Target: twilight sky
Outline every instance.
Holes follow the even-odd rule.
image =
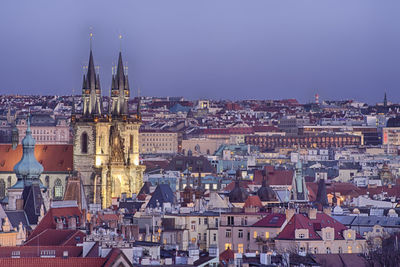
[[[0,94],[18,93],[23,94],[71,94],[74,87],[76,93],[80,92],[83,72],[82,67],[87,64],[89,53],[89,28],[93,27],[94,38],[93,43],[94,61],[100,68],[100,77],[103,95],[109,93],[112,64],[116,62],[120,45],[117,35],[123,34],[122,50],[124,62],[128,64],[131,89],[141,88],[141,94],[150,96],[183,96],[191,99],[198,98],[231,99],[250,98],[267,99],[296,98],[303,102],[312,100],[315,93],[319,93],[321,99],[344,99],[353,98],[371,103],[382,100],[386,90],[390,101],[400,102],[400,1],[395,0],[205,0],[48,0],[0,0]]]

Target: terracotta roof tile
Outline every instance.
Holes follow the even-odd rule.
[[[72,163],[72,153],[73,145],[35,145],[35,156],[39,162],[44,166],[44,172],[67,172],[73,168]],[[18,146],[14,151],[11,144],[0,144],[0,172],[13,172],[13,168],[20,160],[22,156],[22,145],[18,145]]]
[[[252,226],[259,227],[280,227],[282,226],[286,219],[286,215],[277,213],[272,213],[261,219],[252,225]]]
[[[263,205],[259,197],[257,196],[249,196],[246,200],[244,206],[243,206],[244,208],[249,207],[259,207],[259,208],[263,207]]]
[[[100,267],[104,265],[107,260],[106,258],[90,258],[72,257],[67,258],[10,258],[0,258],[0,266],[15,267],[25,266],[26,267],[55,267],[53,266],[62,267],[83,267],[81,266],[90,267],[95,267],[99,266]]]
[[[13,252],[18,252],[21,258],[39,257],[42,250],[43,251],[50,250],[54,250],[55,254],[55,257],[62,257],[64,252],[64,251],[68,251],[68,256],[71,257],[77,257],[81,256],[83,248],[84,247],[78,246],[40,246],[39,248],[35,246],[13,246],[11,247],[0,247],[0,258],[7,258],[11,257]]]
[[[335,236],[335,240],[344,240],[343,231],[348,229],[348,228],[333,218],[324,213],[317,213],[316,219],[309,219],[306,214],[295,214],[286,225],[282,231],[278,235],[277,239],[293,240],[295,239],[295,229],[308,229],[309,233],[309,239],[314,240],[319,240],[323,239],[316,232],[326,227],[330,227],[334,228]],[[361,238],[361,236],[357,234],[357,238]]]

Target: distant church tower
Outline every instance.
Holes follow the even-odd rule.
[[[83,82],[82,95],[83,109],[81,114],[73,114],[71,120],[74,127],[73,165],[75,170],[81,174],[82,179],[89,203],[101,203],[103,209],[110,206],[114,197],[120,197],[123,192],[130,196],[138,193],[143,183],[143,174],[145,167],[139,164],[139,128],[141,124],[140,114],[129,115],[128,103],[130,95],[128,77],[124,72],[121,51],[119,55],[117,73],[112,77],[111,94],[112,101],[108,114],[103,111],[99,77],[95,72],[92,52],[90,49],[89,63],[87,73],[84,77]]]
[[[303,174],[302,169],[302,164],[300,159],[296,165],[294,175],[292,181],[291,198],[291,202],[308,202],[308,192]]]

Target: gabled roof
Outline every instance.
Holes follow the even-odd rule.
[[[276,227],[280,228],[282,226],[286,219],[286,215],[277,213],[272,213],[261,219],[252,225],[252,226],[259,227],[272,227],[270,228]]]
[[[152,195],[152,196],[147,205],[148,208],[157,208],[159,203],[159,207],[163,207],[164,202],[165,203],[174,203],[175,199],[174,193],[172,191],[169,185],[165,184],[159,184],[156,188]]]
[[[68,222],[69,217],[73,216],[82,219],[82,214],[81,210],[77,207],[60,207],[58,208],[50,208],[50,209],[36,227],[32,233],[29,237],[29,240],[47,229],[56,229],[56,218],[60,218],[64,217],[66,221],[67,224]]]
[[[295,214],[286,225],[282,231],[278,235],[277,239],[291,240],[295,240],[295,230],[302,229],[308,229],[309,233],[309,240],[322,240],[321,236],[317,232],[323,228],[328,227],[334,228],[335,240],[344,240],[343,231],[349,229],[338,221],[324,213],[316,213],[316,219],[311,219],[305,214]],[[358,233],[356,238],[362,238]]]

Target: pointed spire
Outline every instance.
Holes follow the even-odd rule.
[[[125,79],[124,74],[124,70],[122,58],[122,54],[123,53],[119,52],[118,66],[117,67],[116,79],[118,83],[118,86],[120,86],[124,84]]]
[[[96,84],[96,74],[94,65],[93,54],[91,49],[90,52],[89,61],[87,75],[88,86],[90,89],[94,89]]]
[[[384,104],[383,102],[385,108],[386,106],[387,108],[387,96],[385,91],[384,96]]]
[[[315,206],[318,206],[318,208],[322,208],[330,206],[328,201],[326,188],[325,179],[320,179],[318,184],[318,188],[316,200],[314,203]]]

